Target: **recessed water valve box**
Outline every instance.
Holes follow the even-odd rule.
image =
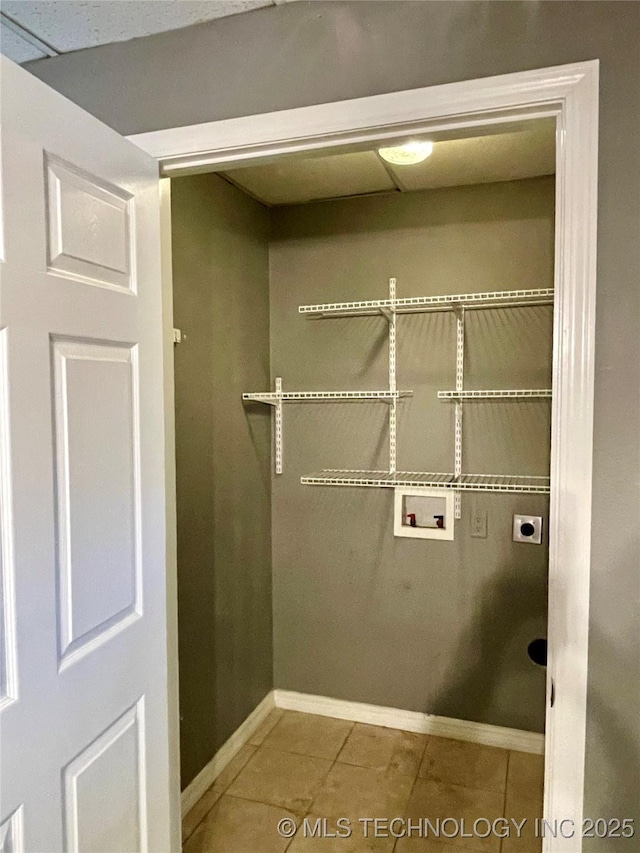
[[[396,488],[394,504],[394,535],[400,537],[447,540],[454,540],[454,492],[444,489],[426,489]]]
[[[518,542],[525,542],[533,544],[541,544],[542,538],[542,527],[543,521],[542,517],[534,516],[514,515],[513,520],[513,541]]]

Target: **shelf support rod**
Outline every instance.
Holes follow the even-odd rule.
[[[455,389],[457,393],[462,393],[464,389],[464,355],[465,333],[465,307],[461,306],[454,309],[456,317],[456,366]],[[462,402],[459,397],[455,403],[455,440],[454,477],[458,481],[462,473],[462,451],[463,409]],[[458,489],[455,493],[454,505],[455,519],[461,519],[461,493]]]
[[[282,389],[282,378],[279,377],[275,379],[275,391],[278,397],[274,410],[275,421],[274,430],[275,460],[275,474],[282,474],[283,470],[283,412]]]
[[[389,472],[394,475],[397,465],[397,396],[395,396],[397,390],[396,379],[396,324],[397,320],[395,308],[396,290],[396,278],[391,277],[389,281],[389,297],[392,304],[388,319],[389,337],[389,388],[393,396],[389,408]]]

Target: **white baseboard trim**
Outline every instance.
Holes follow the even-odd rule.
[[[412,732],[421,733],[536,754],[544,754],[544,735],[520,730],[404,710],[349,701],[291,691],[277,689],[270,692],[230,737],[181,794],[182,816],[186,815],[239,751],[245,745],[273,708],[297,711]]]
[[[181,804],[183,817],[193,807],[244,745],[246,744],[270,712],[275,707],[274,696],[274,691],[270,691],[265,697],[215,754],[211,760],[190,783],[181,794]]]
[[[526,731],[392,708],[342,700],[291,691],[276,689],[274,693],[275,707],[342,719],[373,725],[448,738],[536,754],[544,754],[545,735]]]

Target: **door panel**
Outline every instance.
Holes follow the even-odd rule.
[[[62,665],[67,665],[69,657],[87,652],[142,614],[141,587],[141,547],[138,518],[140,504],[139,467],[138,359],[136,347],[66,339],[52,341],[53,382],[55,433],[55,471],[57,518],[57,569],[59,596],[59,643]],[[95,542],[103,543],[97,552]]]
[[[132,232],[132,211],[135,207],[131,194],[123,189],[82,171],[45,152],[46,195],[47,203],[47,255],[49,271],[90,284],[134,291],[132,255],[135,251],[135,236]]]
[[[64,771],[65,849],[73,853],[103,853],[106,849],[122,853],[133,853],[146,848],[146,818],[144,797],[141,785],[144,775],[144,704],[142,699],[76,757]]]
[[[0,816],[7,850],[34,853],[69,851],[103,853],[170,850],[167,691],[163,376],[158,173],[155,161],[23,70],[2,58],[2,198],[5,257],[0,295],[0,403],[4,427],[0,427],[0,524],[2,531],[2,666]]]

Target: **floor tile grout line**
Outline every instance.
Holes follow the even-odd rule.
[[[346,735],[344,740],[330,766],[326,774],[319,783],[312,798],[311,803],[303,818],[303,820],[309,816],[313,811],[313,807],[318,793],[321,787],[326,780],[336,764],[342,764],[351,767],[358,767],[376,772],[379,768],[375,768],[365,765],[357,765],[346,762],[340,762],[339,758],[348,740],[355,728],[357,722],[353,721]],[[418,773],[429,737],[427,734],[425,737],[425,743],[421,751],[412,785],[411,791],[407,800],[408,803],[416,781],[418,777]],[[282,853],[286,853],[294,842],[296,836],[294,835]],[[390,853],[394,852],[397,842],[397,838],[396,840]],[[385,771],[389,769],[389,765],[382,769]],[[360,724],[373,728],[367,724]]]
[[[252,742],[252,738],[256,738],[257,730],[248,741],[240,747],[236,753],[230,760],[227,767],[232,763],[243,749],[248,746],[255,746],[254,752],[231,778],[221,791],[219,795],[211,806],[204,814],[188,835],[181,837],[181,844],[184,845],[194,834],[211,812],[217,805],[220,799],[224,796],[231,785],[244,769],[249,762],[258,751],[266,738],[282,719],[282,714],[269,729],[264,736],[259,744]],[[216,778],[187,813],[181,821],[181,827],[184,823],[184,820],[188,815],[216,785],[219,777],[226,771],[226,766],[220,772]],[[261,722],[261,728],[266,723],[269,715]]]
[[[506,818],[507,793],[509,781],[509,769],[511,761],[512,752],[513,751],[509,750],[507,756],[507,763],[505,777],[504,793],[503,804],[503,817]],[[500,849],[499,853],[502,853],[504,845],[504,837],[500,841]]]
[[[194,835],[196,831],[216,806],[221,798],[225,795],[228,789],[246,766],[258,750],[260,748],[256,746],[255,750],[245,763],[233,776],[220,792],[219,796],[216,799],[187,836],[182,838],[182,845]],[[224,771],[225,767],[194,805],[190,811],[191,812],[201,801],[216,785],[217,779]],[[228,767],[244,747],[254,745],[248,743],[242,746],[230,761]]]
[[[416,786],[418,779],[420,778],[419,773],[426,752],[430,737],[429,735],[425,735],[425,740],[423,748],[421,751],[419,760],[417,762],[417,767],[409,795],[407,799],[403,813],[403,817],[406,823],[406,815],[408,806]],[[395,840],[391,853],[395,853],[400,839]]]
[[[271,807],[271,808],[282,809],[293,814],[297,817],[302,815],[302,812],[297,812],[292,808],[271,802],[250,797],[239,794],[233,794],[225,793],[223,796],[243,801]]]
[[[224,789],[212,804],[210,808],[206,811],[198,822],[187,836],[182,835],[182,844],[183,844],[190,839],[205,820],[218,803],[220,799],[224,796],[226,789]],[[215,781],[204,793],[194,806],[194,809],[202,799],[215,785]]]
[[[326,773],[318,783],[311,798],[311,802],[302,819],[303,821],[312,812],[315,799],[320,788],[326,780],[337,762],[338,757],[355,726],[355,722],[353,722],[347,732],[344,739]],[[297,831],[284,849],[283,853],[289,850],[297,835]]]
[[[345,738],[339,749],[334,761],[334,764],[338,762],[340,756],[344,750],[346,744],[354,730],[357,723],[353,721]]]
[[[315,756],[267,746],[266,741],[271,734],[278,726],[285,717],[284,713],[270,729],[256,749],[254,753],[223,790],[219,799],[223,796],[228,796],[265,805],[274,806],[273,802],[251,799],[240,795],[227,793],[230,786],[260,750],[264,749],[282,754],[295,755],[323,760],[329,760]],[[344,740],[340,745],[326,772],[318,782],[311,800],[309,807],[302,816],[303,821],[311,812],[317,792],[328,776],[337,761],[338,756],[342,750],[356,723],[352,722],[345,734]],[[286,851],[294,843],[295,834],[283,850]],[[282,808],[295,814],[294,810],[281,806],[275,807]],[[210,814],[211,809],[206,812],[205,818]],[[217,805],[218,801],[211,807],[213,808]],[[189,837],[193,836],[194,829]],[[202,823],[203,818],[198,825]]]

